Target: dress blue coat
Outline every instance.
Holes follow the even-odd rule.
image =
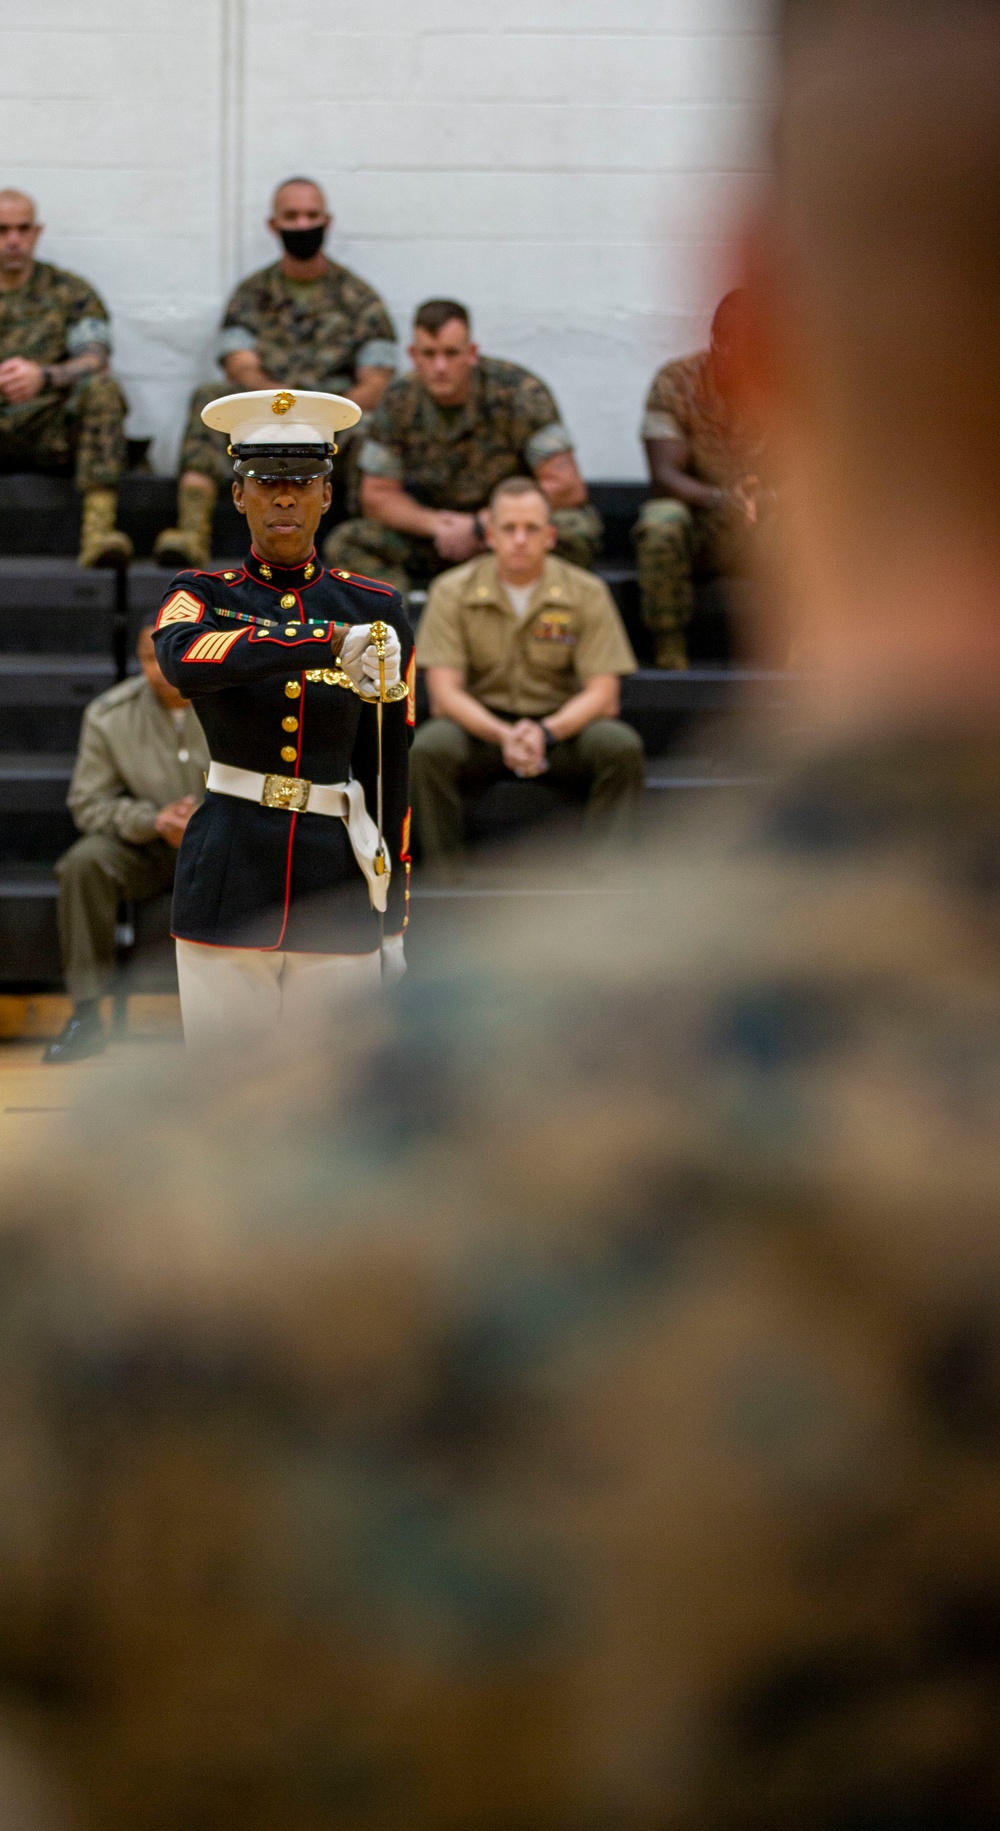
[[[315,556],[292,569],[266,564],[252,550],[242,567],[218,572],[183,571],[171,582],[153,634],[162,674],[195,705],[213,760],[252,771],[335,785],[353,775],[363,785],[368,812],[376,818],[377,710],[345,686],[329,682],[347,626],[381,619],[396,629],[402,648],[401,668],[411,687],[406,699],[383,706],[383,829],[392,867],[385,933],[401,933],[407,918],[409,857],[408,749],[414,717],[413,638],[400,595],[385,584],[323,567]],[[173,932],[178,938],[209,945],[360,954],[378,947],[379,923],[341,818],[287,810],[210,792],[187,826],[178,859],[173,902]]]

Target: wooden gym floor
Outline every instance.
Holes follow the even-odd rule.
[[[78,1105],[82,1098],[97,1089],[110,1068],[144,1058],[151,1043],[182,1049],[179,1002],[175,997],[134,997],[129,1000],[127,1034],[111,1042],[104,1054],[75,1065],[43,1065],[42,1058],[47,1042],[58,1033],[70,1012],[70,1002],[61,996],[0,997],[0,1178],[57,1142],[64,1116]],[[110,1024],[111,1010],[109,1000],[104,1013],[106,1024]]]

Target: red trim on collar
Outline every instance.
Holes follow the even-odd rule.
[[[259,566],[267,566],[286,575],[285,583],[281,584],[259,577],[244,566],[244,576],[253,582],[273,591],[281,593],[291,590],[299,592],[312,588],[324,575],[324,566],[319,562],[315,547],[303,562],[294,567],[281,567],[261,559],[251,546],[250,558]],[[300,579],[298,584],[293,583],[295,575],[304,573],[305,567],[311,563],[315,565],[315,574],[311,580]]]

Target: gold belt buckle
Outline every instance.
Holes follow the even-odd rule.
[[[312,784],[310,780],[274,774],[266,774],[260,805],[291,811],[306,811]]]

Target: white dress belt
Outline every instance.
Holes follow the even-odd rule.
[[[362,784],[354,780],[336,784],[316,784],[304,778],[259,773],[214,761],[210,763],[206,786],[211,791],[286,811],[315,813],[343,819],[355,858],[367,881],[372,907],[379,913],[385,913],[391,871],[391,862],[386,848],[379,854],[378,830],[367,810]]]

